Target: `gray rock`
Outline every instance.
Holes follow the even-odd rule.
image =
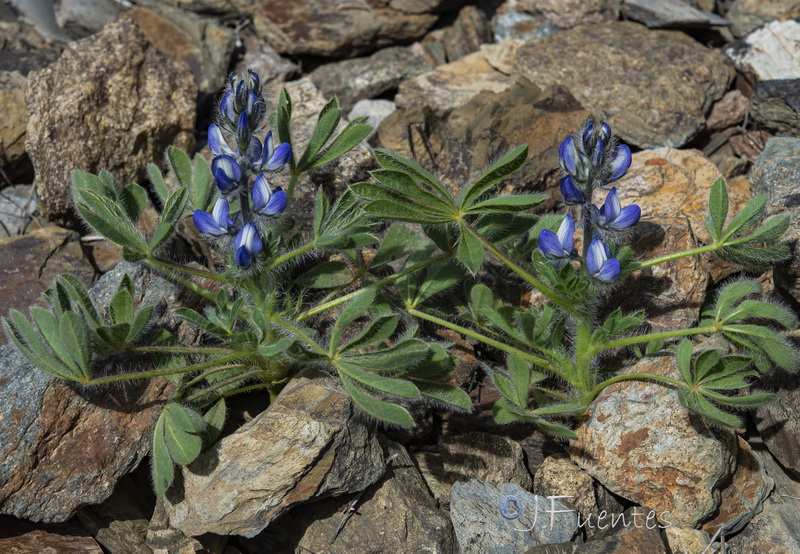
[[[488,19],[484,12],[478,6],[467,5],[460,10],[453,24],[446,28],[443,37],[443,43],[447,60],[451,62],[478,50],[482,44],[491,42],[492,37]]]
[[[532,40],[548,36],[558,31],[557,28],[534,17],[528,14],[516,12],[506,12],[497,16],[493,21],[494,42],[499,42],[507,38],[511,38],[526,41]]]
[[[583,25],[590,25],[617,20],[619,16],[621,0],[517,0],[514,10],[529,13],[558,28],[565,29]]]
[[[765,128],[775,131],[778,135],[800,137],[800,78],[790,80],[770,80],[757,82],[753,88],[751,99],[750,115],[754,121],[761,123]]]
[[[800,23],[793,20],[774,21],[755,30],[742,39],[725,49],[724,53],[730,58],[737,70],[743,73],[752,74],[755,80],[775,80],[796,79],[800,78],[800,50],[796,46],[800,38]]]
[[[372,99],[363,99],[354,104],[347,117],[350,121],[358,117],[367,117],[366,123],[373,127],[373,131],[365,140],[369,141],[372,136],[374,136],[381,122],[397,110],[396,104],[390,100]]]
[[[300,72],[300,66],[290,60],[281,56],[265,41],[254,35],[248,35],[243,40],[243,45],[245,52],[241,60],[236,66],[235,71],[240,72],[245,72],[250,69],[257,73],[261,80],[262,84],[285,82]]]
[[[11,554],[34,553],[62,553],[103,554],[103,550],[87,532],[79,524],[72,522],[60,524],[37,525],[30,522],[0,515],[0,551]]]
[[[447,481],[454,483],[459,480],[476,479],[482,482],[495,484],[516,483],[526,490],[532,490],[533,480],[525,465],[523,450],[519,443],[507,437],[481,432],[472,432],[459,435],[444,435],[439,438],[438,444]]]
[[[48,219],[73,219],[69,186],[74,168],[96,173],[101,167],[109,170],[122,183],[144,179],[147,162],[161,160],[166,146],[173,144],[188,150],[192,150],[197,88],[188,66],[170,59],[150,44],[131,18],[123,17],[97,34],[72,44],[57,61],[44,69],[29,75],[27,102],[29,118],[25,145],[36,170],[35,186],[40,199],[39,210]]]
[[[385,476],[361,494],[327,499],[292,511],[256,539],[259,547],[250,550],[265,552],[303,551],[340,553],[379,552],[416,553],[420,552],[448,554],[457,550],[455,538],[447,513],[439,509],[405,448],[394,442],[380,438],[387,461],[394,456],[387,464]],[[342,527],[342,522],[351,506],[354,509]]]
[[[800,188],[798,184],[798,174],[800,174],[800,139],[784,137],[775,137],[768,140],[764,149],[755,164],[751,179],[752,194],[767,193],[770,197],[767,210],[768,215],[786,214],[790,216],[790,226],[781,241],[789,246],[791,252],[789,260],[775,267],[773,272],[776,289],[796,304],[800,304],[800,256],[798,256],[798,240],[800,240],[800,214],[797,209],[800,204]]]
[[[0,20],[0,36],[5,37],[0,44],[0,71],[17,72],[25,77],[32,71],[44,67],[59,57],[62,48],[50,45],[38,34],[34,28],[16,21],[6,21]]]
[[[310,78],[323,94],[330,96],[335,95],[344,109],[349,110],[358,100],[375,98],[387,92],[395,90],[401,81],[414,77],[434,68],[429,62],[414,52],[410,47],[397,47],[385,48],[366,58],[358,58],[334,62],[320,66],[309,74]]]
[[[234,4],[253,17],[254,27],[259,36],[268,42],[282,54],[333,57],[346,57],[363,55],[389,45],[407,43],[422,37],[436,22],[437,16],[426,13],[406,13],[387,6],[375,7],[359,0],[343,0],[337,3],[326,0],[298,0],[288,3],[282,0],[263,0],[254,4],[249,0],[233,0]]]
[[[571,540],[578,530],[577,514],[557,499],[550,499],[529,493],[516,484],[504,484],[496,485],[472,479],[456,482],[452,488],[450,515],[462,554],[473,554],[489,552],[500,554],[513,554],[526,551],[538,545],[567,542]]]
[[[55,19],[54,9],[52,0],[11,0],[11,4],[22,14],[23,18],[36,28],[37,32],[49,42],[57,42],[66,43],[73,39],[61,29]]]
[[[75,38],[81,38],[100,31],[105,25],[117,19],[124,10],[122,4],[113,0],[54,0],[53,5],[55,21],[69,35]]]
[[[723,56],[704,47],[683,33],[671,31],[649,31],[643,26],[628,22],[614,22],[562,32],[523,45],[516,54],[517,72],[539,86],[558,84],[565,86],[586,108],[609,123],[617,134],[628,143],[644,148],[684,145],[703,128],[706,113],[714,102],[723,96],[733,75]]]
[[[133,470],[150,451],[152,430],[163,403],[173,387],[164,379],[141,380],[118,386],[77,390],[35,369],[10,345],[0,346],[0,395],[5,400],[0,406],[0,506],[0,512],[36,521],[54,522],[67,520],[84,506],[100,503],[110,496],[120,478]],[[91,290],[90,295],[98,307],[107,306],[124,272],[131,276],[136,286],[138,305],[155,305],[155,318],[163,314],[166,303],[176,301],[179,291],[174,285],[141,267],[123,263],[103,276]],[[119,371],[119,367],[109,366],[108,371]]]
[[[214,96],[222,87],[227,77],[235,44],[234,32],[214,18],[204,17],[179,9],[161,5],[152,9],[137,9],[127,12],[127,16],[134,20],[148,41],[159,50],[173,60],[186,63],[191,69],[201,93]]]
[[[33,193],[32,185],[17,185],[0,189],[0,238],[14,236],[22,233],[31,221],[31,215],[34,211],[36,207],[36,199]]]
[[[383,454],[374,433],[354,408],[350,399],[339,387],[335,379],[320,371],[309,371],[295,377],[268,408],[250,422],[222,440],[184,469],[182,487],[168,490],[166,507],[172,527],[192,537],[209,532],[224,535],[234,534],[253,537],[292,507],[313,500],[360,491],[374,483],[385,473]]]
[[[800,4],[795,0],[771,0],[767,2],[760,0],[729,0],[718,3],[724,16],[733,23],[732,31],[735,37],[742,37],[762,26],[776,20],[784,21],[800,16]]]
[[[632,20],[643,23],[650,28],[703,28],[713,26],[731,26],[731,22],[715,14],[700,10],[680,0],[623,0],[621,8],[622,15]]]
[[[706,127],[708,131],[718,131],[741,123],[744,119],[748,112],[748,99],[738,90],[730,90],[721,99],[714,104],[707,118]],[[761,84],[757,82],[756,87]],[[751,110],[750,114],[753,115]]]
[[[236,7],[231,0],[137,0],[135,4],[152,6],[155,5],[167,5],[199,13],[203,13],[224,14],[228,15],[236,13]]]

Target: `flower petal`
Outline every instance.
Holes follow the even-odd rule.
[[[556,234],[546,228],[540,231],[538,239],[538,248],[545,256],[549,257],[560,258],[566,256],[564,250]]]
[[[274,146],[272,136],[272,131],[268,131],[264,139],[262,154],[262,158],[260,164],[262,166],[266,166],[271,158],[273,154],[274,150]]]
[[[207,138],[209,147],[215,155],[228,154],[234,153],[227,143],[219,126],[213,123],[208,127],[208,136]]]
[[[568,136],[561,144],[559,148],[559,160],[563,169],[569,173],[575,173],[576,166],[577,152],[574,142],[574,137]]]
[[[195,226],[201,233],[216,236],[224,234],[226,230],[219,227],[212,215],[207,212],[200,210],[196,210],[193,214],[193,221]]]
[[[213,218],[219,228],[227,228],[229,217],[229,207],[227,199],[223,196],[219,196],[213,209],[212,214]]]
[[[585,199],[583,192],[576,186],[571,176],[567,175],[560,180],[560,190],[565,199],[565,204],[580,204],[584,203]]]
[[[247,267],[251,264],[253,257],[243,245],[236,250],[235,260],[238,265],[243,268]]]
[[[622,209],[620,214],[618,216],[611,224],[612,227],[619,229],[623,229],[631,227],[639,222],[641,214],[641,208],[637,205],[633,204]]]
[[[621,270],[621,268],[619,260],[615,258],[608,258],[605,262],[599,272],[595,273],[595,277],[600,280],[606,282],[612,282],[618,278]]]
[[[587,270],[591,275],[596,276],[602,269],[604,264],[608,258],[607,247],[599,237],[595,237],[591,243],[586,256],[586,266]]]
[[[251,195],[253,202],[253,211],[260,212],[265,207],[270,200],[272,195],[272,191],[266,178],[262,172],[256,178],[253,187]]]
[[[600,211],[601,215],[605,217],[606,221],[613,221],[619,216],[621,209],[621,204],[618,196],[616,192],[616,188],[612,187],[608,194],[605,202]]]
[[[570,214],[566,214],[558,230],[557,235],[559,242],[566,253],[569,254],[572,250],[574,246],[574,237],[575,227],[574,222]]]
[[[281,214],[285,209],[288,203],[288,199],[284,191],[278,186],[269,201],[261,211],[264,215],[273,216]]]
[[[290,160],[292,153],[292,149],[290,143],[281,143],[275,150],[266,168],[267,171],[276,171],[282,168]]]
[[[609,180],[615,180],[623,176],[629,168],[631,164],[631,150],[626,144],[620,144],[615,150],[612,156],[609,167],[611,171],[609,178]]]
[[[237,183],[241,180],[242,174],[241,168],[232,156],[223,154],[224,155],[216,156],[212,161],[212,172],[216,175],[218,170],[222,170],[227,177],[233,182]]]

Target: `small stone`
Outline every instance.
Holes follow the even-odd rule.
[[[250,69],[259,75],[262,84],[277,83],[285,82],[300,72],[300,67],[289,59],[283,57],[265,41],[253,35],[248,35],[243,41],[245,53],[242,59],[236,66],[235,71],[239,73],[245,72]]]
[[[747,98],[738,90],[733,90],[728,92],[712,106],[711,112],[707,118],[706,123],[706,127],[708,131],[716,131],[724,129],[740,123],[744,120],[749,108]]]
[[[754,31],[723,51],[732,60],[736,69],[743,73],[753,74],[757,81],[795,79],[800,78],[800,50],[796,46],[800,38],[800,23],[793,20],[774,21]]]
[[[516,12],[507,12],[497,16],[493,21],[494,35],[494,40],[498,43],[507,38],[524,41],[534,40],[548,36],[558,31],[555,27],[536,18],[528,14]]]
[[[515,10],[529,13],[558,28],[566,29],[578,26],[598,24],[609,21],[615,21],[619,18],[621,0],[517,0]]]
[[[397,107],[393,101],[378,99],[363,99],[355,103],[347,116],[348,120],[352,120],[359,117],[367,117],[366,123],[374,128],[365,140],[367,143],[375,135],[382,121],[396,111]]]
[[[3,116],[0,120],[0,169],[18,163],[25,154],[24,142],[28,116],[27,108],[25,102],[25,88],[27,80],[25,76],[16,71],[0,71],[0,103],[3,107]]]
[[[26,185],[16,185],[0,189],[0,238],[10,237],[22,234],[30,223],[36,207],[36,198],[34,194],[32,185]]]
[[[664,535],[672,552],[679,553],[700,553],[707,547],[710,542],[710,536],[704,531],[696,529],[690,529],[673,526],[669,526],[664,531]]]
[[[757,122],[779,135],[787,136],[800,137],[800,78],[790,80],[777,80],[759,81],[754,85],[751,99],[750,116]]]
[[[777,20],[784,21],[800,17],[800,7],[796,0],[771,0],[767,2],[760,0],[729,0],[718,4],[724,16],[733,23],[732,31],[735,37],[742,37],[766,24]]]
[[[481,44],[491,42],[491,32],[488,19],[482,10],[476,6],[468,5],[461,9],[452,25],[446,28],[443,39],[447,60],[451,62],[478,50]]]
[[[577,515],[557,499],[550,499],[529,493],[516,484],[490,484],[471,479],[457,482],[452,487],[450,514],[461,551],[465,554],[476,554],[488,552],[500,554],[514,554],[525,551],[538,545],[567,542],[571,540],[578,530]]]
[[[622,15],[629,19],[643,23],[650,28],[704,28],[714,26],[731,26],[731,22],[713,13],[705,12],[679,0],[623,0],[621,10]]]
[[[367,54],[380,48],[396,44],[408,43],[422,37],[437,21],[437,16],[427,13],[407,13],[388,7],[375,7],[357,0],[345,0],[341,2],[330,2],[326,0],[298,0],[288,3],[278,0],[263,0],[255,4],[249,0],[234,0],[234,4],[253,17],[253,23],[257,34],[283,54],[334,57],[348,57]]]
[[[434,68],[426,60],[415,53],[410,47],[385,47],[369,57],[345,60],[322,65],[308,75],[324,95],[331,96],[335,95],[344,109],[350,109],[358,100],[375,98],[390,91],[396,90],[401,81],[414,77]]]
[[[91,172],[107,169],[122,183],[145,179],[146,163],[162,159],[165,147],[171,144],[190,150],[194,142],[193,135],[197,89],[187,65],[171,60],[151,45],[130,18],[122,17],[99,33],[72,44],[57,61],[42,70],[29,75],[27,101],[29,113],[26,147],[36,171],[35,186],[40,199],[39,210],[49,220],[61,219],[74,220],[69,185],[75,168]]]
[[[732,473],[735,467],[736,439],[732,432],[710,425],[699,416],[690,413],[681,405],[674,389],[656,383],[641,381],[627,381],[607,387],[589,408],[584,423],[577,428],[578,439],[571,444],[571,456],[574,461],[613,493],[655,510],[672,525],[692,527],[713,514],[719,505],[720,495],[719,488]],[[673,358],[644,359],[624,372],[648,373],[680,378]]]
[[[167,490],[167,508],[171,527],[191,536],[209,532],[224,535],[237,534],[252,538],[292,507],[312,500],[361,491],[375,482],[384,474],[385,466],[381,449],[373,432],[354,408],[350,399],[338,386],[335,379],[320,371],[308,371],[295,377],[268,408],[234,433],[226,437],[184,469],[182,490]]]
[[[706,112],[727,90],[734,73],[720,53],[706,48],[682,32],[670,31],[653,31],[633,22],[613,22],[564,31],[523,45],[517,52],[515,72],[541,87],[558,84],[567,88],[584,107],[610,124],[614,132],[628,143],[644,148],[663,146],[679,147],[689,141],[704,127]],[[563,60],[569,60],[568,68]]]
[[[532,488],[533,480],[525,466],[523,451],[520,444],[506,437],[480,432],[473,432],[455,436],[445,434],[439,438],[438,443],[446,478],[451,484],[460,479],[476,479],[482,482],[495,484],[514,483],[527,490]]]
[[[53,4],[56,23],[66,32],[73,37],[85,37],[100,31],[105,25],[116,20],[124,10],[121,4],[113,0],[56,0]]]
[[[733,150],[736,155],[754,161],[760,156],[769,138],[773,135],[766,131],[758,131],[748,131],[744,133],[731,136],[729,142]]]
[[[55,525],[36,525],[29,522],[0,515],[0,551],[10,554],[54,554],[58,553],[77,554],[103,554],[103,550],[87,532],[74,522]]]

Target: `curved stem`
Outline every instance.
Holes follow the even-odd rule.
[[[551,372],[554,375],[567,381],[572,384],[572,380],[555,366],[550,360],[531,354],[485,336],[472,330],[420,311],[414,308],[409,308],[408,313],[416,317],[447,328],[496,348],[504,352],[517,354],[524,359]]]
[[[204,354],[208,355],[217,354],[231,354],[238,351],[230,348],[212,347],[192,347],[170,346],[140,346],[126,348],[126,352],[149,353],[161,353],[184,354]]]
[[[167,268],[178,271],[198,277],[205,278],[226,283],[230,283],[230,281],[221,275],[210,271],[196,268],[175,262],[154,257],[146,258],[146,262],[150,265],[158,264]]]
[[[187,388],[195,385],[205,379],[209,376],[219,372],[228,370],[232,369],[243,368],[248,367],[244,364],[228,364],[223,366],[222,366],[211,369],[202,373],[184,385]]]
[[[710,334],[718,332],[721,329],[715,325],[708,325],[710,326],[646,334],[630,337],[607,342],[597,346],[592,354],[597,354],[604,350],[608,349],[628,346],[648,342],[654,340],[664,340],[698,334]]]
[[[492,243],[466,222],[462,221],[467,230],[476,238],[493,254],[507,266],[530,285],[543,294],[556,305],[565,310],[570,311],[572,307],[569,302],[564,299],[556,292],[537,279],[527,271],[515,262],[509,258]]]
[[[725,245],[722,243],[718,244],[714,244],[708,245],[680,252],[669,254],[651,259],[641,263],[634,268],[634,271],[636,271],[662,263],[676,260],[681,258],[713,251],[721,248]]]
[[[169,274],[169,278],[175,282],[181,285],[202,297],[210,301],[216,301],[216,294],[185,278],[175,273],[177,270],[171,267],[166,268],[170,270]],[[149,259],[144,261],[152,267],[160,271],[164,271],[165,268],[158,267],[155,262]]]
[[[645,373],[632,373],[630,374],[617,375],[602,382],[593,388],[588,394],[585,400],[587,406],[607,387],[621,381],[630,380],[650,380],[657,381],[669,384],[679,388],[690,389],[689,385],[682,381],[669,377]]]
[[[266,267],[265,271],[269,271],[291,259],[306,253],[316,247],[316,241],[312,241],[300,247],[285,253],[282,255],[276,258]]]
[[[247,352],[237,352],[232,354],[204,362],[178,368],[172,368],[109,376],[90,380],[81,383],[88,386],[131,380],[143,379],[162,376],[175,375],[194,372],[214,367],[220,364],[226,364],[246,357],[251,354]]]
[[[270,321],[283,328],[299,338],[317,353],[327,357],[329,353],[322,348],[306,333],[303,330],[282,318],[276,314],[271,314],[267,316]]]
[[[225,380],[203,389],[183,399],[183,402],[189,403],[202,398],[207,395],[226,386],[257,376],[261,373],[261,370],[254,370]]]
[[[303,321],[308,318],[338,306],[352,299],[368,287],[379,287],[387,285],[404,276],[419,270],[434,263],[447,258],[448,254],[443,253],[404,269],[385,278],[366,285],[358,290],[347,294],[333,300],[321,304],[302,313],[297,317],[297,321]]]

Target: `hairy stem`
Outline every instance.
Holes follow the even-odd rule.
[[[621,381],[630,380],[649,380],[656,381],[672,385],[678,388],[690,389],[690,387],[685,382],[672,378],[664,376],[645,373],[632,373],[615,376],[604,381],[595,386],[585,397],[585,403],[587,406],[607,387]]]
[[[710,326],[670,331],[652,333],[619,339],[601,344],[596,346],[593,354],[597,354],[604,350],[645,343],[654,340],[665,340],[698,334],[711,334],[719,331],[720,327],[716,325],[708,325]]]
[[[155,377],[182,374],[205,370],[216,366],[220,364],[226,364],[249,356],[250,354],[246,352],[237,352],[232,354],[204,362],[178,368],[173,368],[156,370],[134,373],[108,376],[94,379],[81,383],[88,386],[132,380],[151,378]]]
[[[716,244],[716,243],[680,252],[669,254],[651,259],[641,263],[634,268],[635,271],[663,263],[672,261],[686,257],[714,251],[723,247],[725,243]]]

